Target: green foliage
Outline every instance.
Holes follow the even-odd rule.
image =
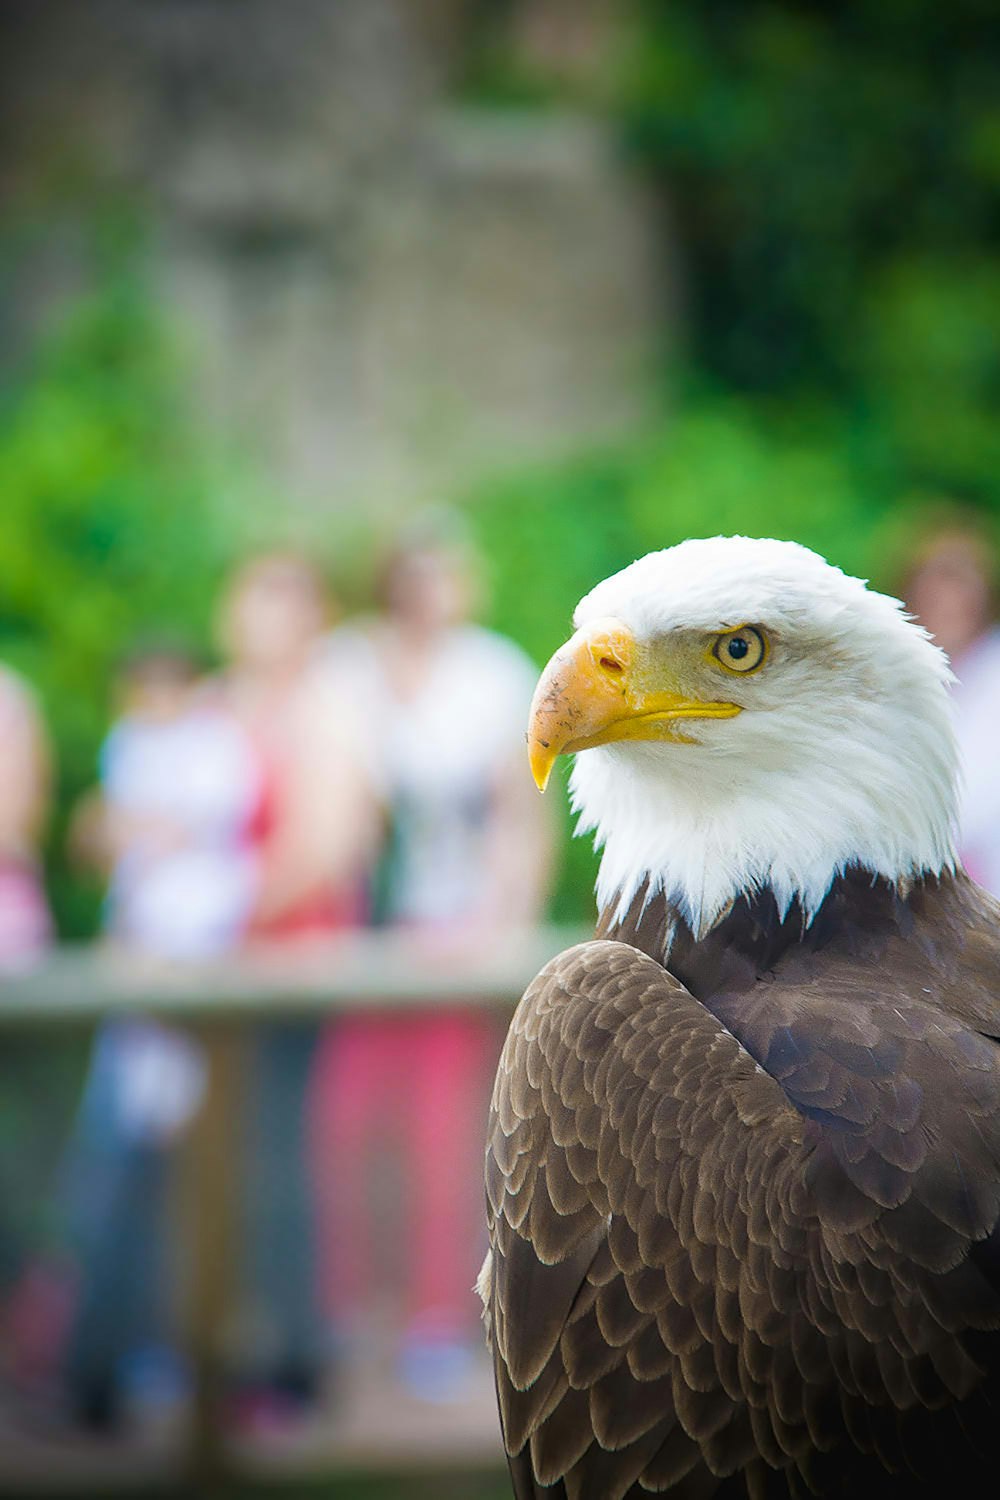
[[[957,0],[945,7],[930,0],[845,0],[836,6],[757,0],[702,5],[696,0],[634,0],[634,42],[619,82],[629,142],[664,185],[683,246],[693,302],[692,345],[699,366],[742,388],[789,391],[818,385],[850,395],[878,374],[866,363],[865,348],[880,328],[882,289],[893,290],[895,326],[933,367],[938,346],[925,312],[946,279],[953,291],[995,231],[1000,165],[1000,15],[987,0]],[[991,327],[990,289],[981,276],[961,300],[966,309],[973,299]],[[950,294],[946,291],[941,317],[947,319]]]
[[[96,751],[110,714],[109,693],[116,663],[138,637],[167,632],[196,644],[205,640],[208,610],[222,547],[205,500],[211,480],[186,430],[176,399],[177,379],[167,345],[139,285],[121,275],[73,311],[39,353],[32,368],[0,402],[0,579],[0,657],[22,670],[38,690],[58,751],[60,779],[58,811],[53,836],[52,888],[63,930],[74,936],[94,926],[97,892],[86,891],[67,874],[62,838],[72,800],[94,779]]]
[[[958,490],[981,503],[997,506],[1000,448],[994,410],[1000,379],[1000,275],[987,249],[995,235],[1000,189],[1000,12],[983,0],[957,0],[946,8],[926,0],[898,0],[879,6],[856,0],[833,6],[760,0],[704,6],[693,0],[635,0],[633,43],[619,81],[626,138],[661,186],[680,245],[688,304],[689,355],[700,375],[739,393],[761,393],[798,407],[804,395],[850,415],[855,439],[877,452],[897,485]]]

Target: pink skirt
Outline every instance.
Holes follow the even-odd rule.
[[[0,860],[0,969],[9,972],[29,966],[41,956],[51,943],[52,935],[51,919],[39,873],[28,864]]]

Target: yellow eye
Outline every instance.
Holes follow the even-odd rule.
[[[765,637],[761,631],[751,626],[744,626],[720,635],[716,640],[712,649],[713,654],[726,669],[735,673],[748,674],[760,667],[765,660],[767,648]]]

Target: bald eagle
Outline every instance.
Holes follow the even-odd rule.
[[[1000,910],[960,869],[954,843],[956,770],[945,658],[898,604],[793,543],[735,537],[693,541],[645,557],[598,585],[577,608],[574,634],[543,671],[527,733],[532,769],[542,788],[558,755],[576,754],[569,787],[580,825],[601,845],[598,936],[550,961],[523,996],[510,1027],[491,1102],[486,1177],[491,1249],[480,1280],[494,1360],[503,1435],[517,1499],[630,1500],[656,1492],[676,1497],[922,1497],[997,1493],[1000,1469]]]

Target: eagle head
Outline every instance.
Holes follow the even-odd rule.
[[[599,584],[578,604],[574,634],[547,664],[535,693],[527,735],[532,771],[543,790],[557,755],[575,754],[570,786],[580,832],[592,831],[602,852],[597,894],[602,908],[625,911],[639,893],[663,892],[697,935],[709,929],[739,895],[771,889],[783,913],[797,898],[809,922],[838,874],[853,865],[901,885],[954,866],[956,759],[948,697],[950,674],[946,658],[899,604],[795,543],[742,537],[697,539],[645,556]]]

